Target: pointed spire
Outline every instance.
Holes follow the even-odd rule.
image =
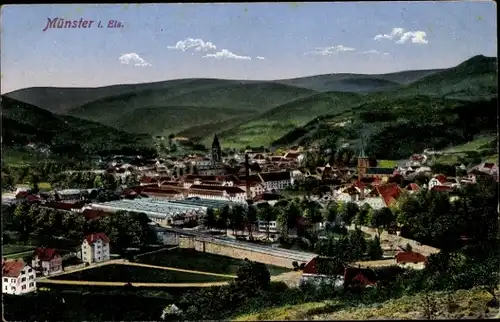
[[[359,152],[358,158],[367,158],[367,156],[364,149],[365,147],[365,143],[366,143],[365,139],[366,139],[364,135],[362,135],[361,140],[361,146]]]
[[[212,145],[212,147],[218,147],[220,146],[217,134],[215,134],[214,137]]]

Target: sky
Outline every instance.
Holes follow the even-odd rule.
[[[214,78],[272,80],[333,73],[378,74],[406,70],[442,68],[452,67],[475,55],[497,56],[496,5],[493,1],[457,2],[364,2],[192,4],[160,4],[72,5],[58,4],[1,6],[1,94],[22,88],[40,86],[73,87],[95,87],[116,84],[140,83],[185,78]],[[65,28],[66,22],[81,19],[94,22],[86,28]],[[62,28],[57,28],[57,23],[62,20]],[[110,19],[115,22],[108,28]]]

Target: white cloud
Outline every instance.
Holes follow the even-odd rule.
[[[214,50],[218,48],[211,42],[200,39],[187,38],[187,39],[182,41],[178,41],[174,46],[169,46],[166,48],[170,49],[186,51],[187,50],[203,51]]]
[[[336,45],[338,46],[324,47],[317,47],[316,50],[311,52],[306,53],[304,54],[324,55],[322,56],[330,55],[334,55],[340,52],[346,52],[355,51],[355,48],[346,47],[342,45]]]
[[[415,44],[428,44],[427,36],[426,32],[417,30],[418,31],[407,31],[403,28],[393,28],[390,34],[380,34],[375,36],[373,40],[379,40],[383,39],[396,40],[396,44],[403,44],[410,40]]]
[[[265,58],[261,56],[257,56],[256,59],[260,60],[264,60]]]
[[[136,53],[127,53],[129,54],[124,54],[119,57],[118,59],[121,64],[126,65],[132,65],[132,64],[137,67],[143,67],[152,66],[151,64],[147,62]]]
[[[202,57],[206,58],[225,59],[245,60],[251,60],[251,57],[247,56],[240,56],[233,53],[226,49],[222,49],[222,50],[216,53],[212,54],[208,54]]]
[[[388,53],[380,52],[376,50],[372,49],[367,51],[361,52],[361,54],[366,54],[364,55],[371,54],[384,55],[386,56],[390,54]]]

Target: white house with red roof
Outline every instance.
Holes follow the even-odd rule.
[[[55,249],[51,248],[37,248],[33,255],[32,263],[32,267],[37,271],[41,272],[45,276],[59,273],[63,271],[62,262],[62,258]]]
[[[85,237],[82,243],[81,250],[81,257],[83,262],[89,263],[93,263],[106,261],[110,259],[110,241],[108,237],[103,233],[95,233]]]
[[[21,260],[16,260],[8,261],[2,260],[2,290],[4,294],[20,295],[35,291],[36,291],[36,273],[34,269],[29,265],[25,263]]]

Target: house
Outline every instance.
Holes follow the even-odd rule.
[[[62,262],[62,258],[55,249],[51,248],[37,248],[33,255],[32,263],[32,267],[38,272],[42,273],[42,275],[46,276],[62,272],[63,271]]]
[[[95,233],[85,237],[82,243],[81,250],[82,261],[88,263],[93,263],[106,261],[110,259],[110,241],[108,237],[103,233]]]
[[[64,201],[79,201],[84,199],[82,193],[80,189],[65,189],[56,192],[59,198],[59,200]]]
[[[2,260],[2,277],[3,281],[2,286],[2,290],[4,294],[20,295],[35,291],[36,291],[36,273],[34,269],[23,261],[19,260],[8,261]]]
[[[402,194],[402,189],[395,183],[390,183],[388,184],[384,184],[375,186],[371,192],[367,194],[367,197],[362,201],[369,204],[374,209],[379,209],[385,207],[389,207],[395,204],[397,200]]]
[[[300,280],[300,284],[308,283],[311,282],[317,284],[324,283],[335,282],[335,286],[342,286],[344,281],[343,272],[344,274],[344,266],[334,268],[336,274],[332,275],[324,274],[320,273],[321,267],[322,265],[327,264],[329,259],[325,257],[316,256],[307,263],[304,267],[302,271],[302,275]]]
[[[284,171],[282,172],[267,172],[258,174],[264,186],[264,191],[278,191],[283,189],[293,184],[293,180],[290,171]]]
[[[400,266],[404,266],[407,264],[413,264],[415,265],[411,265],[415,268],[422,268],[426,265],[427,260],[426,256],[416,252],[411,252],[407,251],[405,252],[400,252],[396,254],[394,258],[395,258],[396,263]]]
[[[344,271],[344,289],[348,288],[350,285],[355,284],[364,287],[372,286],[376,284],[378,280],[376,272],[372,269],[368,268],[354,267],[346,267]]]

